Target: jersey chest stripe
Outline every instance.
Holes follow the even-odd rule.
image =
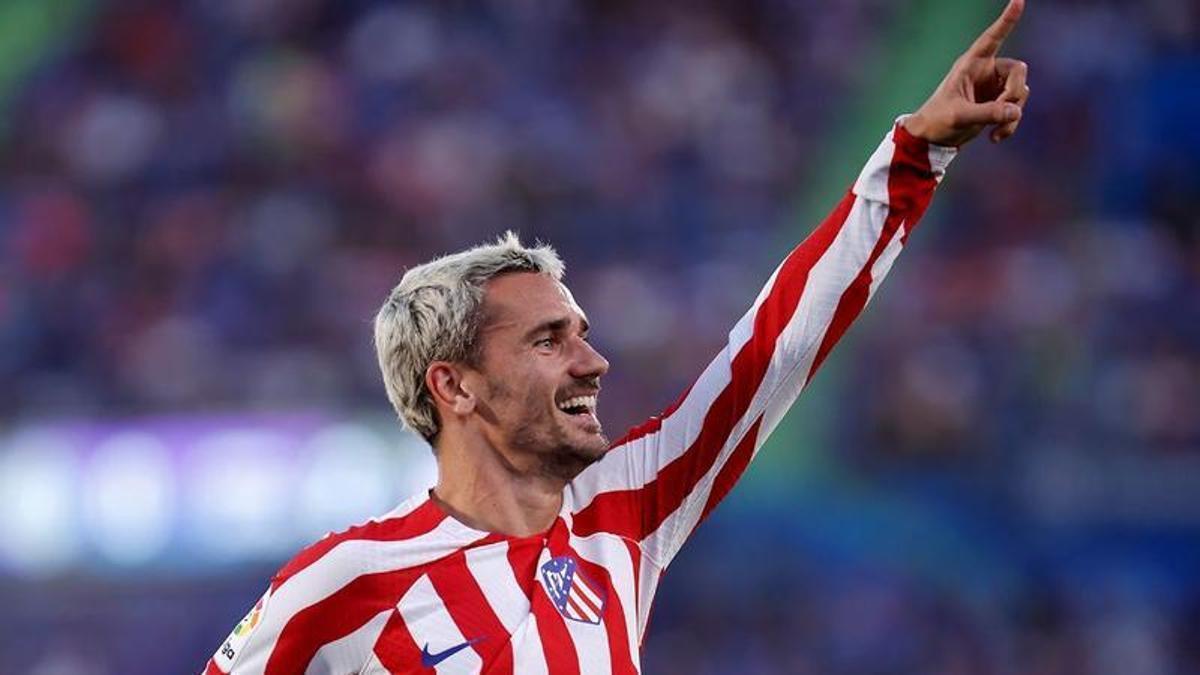
[[[510,562],[513,547],[507,542],[488,547],[473,547],[465,552],[466,564],[488,602],[509,635],[513,652],[513,671],[521,675],[543,675],[547,673],[547,666],[536,623],[536,618],[531,614],[529,598],[516,578]],[[517,547],[540,548],[540,540],[537,545],[526,541],[517,543]]]
[[[548,671],[551,675],[580,675],[580,658],[574,641],[568,629],[566,622],[545,592],[538,586],[535,590],[531,605],[531,610],[536,618],[540,638],[547,663]]]
[[[455,649],[451,655],[435,664],[438,673],[481,673],[485,662],[474,649],[456,648],[479,636],[464,633],[452,617],[450,610],[427,574],[415,581],[409,593],[401,599],[398,608],[414,641],[431,654],[441,654],[448,649]]]
[[[540,550],[540,546],[526,545],[527,546],[508,547],[506,554],[508,563],[518,587],[524,594],[527,600],[532,600],[534,588],[536,581],[536,563]]]
[[[264,675],[280,675],[304,671],[319,648],[352,632],[383,610],[394,606],[397,601],[410,587],[419,575],[419,570],[408,569],[360,576],[326,598],[298,612],[287,622],[274,645],[264,671]]]
[[[590,556],[585,556],[573,547],[572,552],[584,573],[591,579],[605,588],[607,596],[603,609],[603,623],[607,636],[612,674],[635,674],[639,671],[634,663],[632,650],[635,643],[625,611],[635,612],[636,608],[632,605],[633,573],[622,566],[626,557],[624,547],[607,535],[600,535],[579,547],[588,550],[598,546],[604,547],[604,557],[613,557],[614,570],[598,563]]]
[[[552,675],[579,675],[579,658],[573,642],[565,626],[565,620],[536,581],[538,560],[541,550],[538,546],[509,547],[508,558],[514,574],[530,602],[548,671]]]
[[[314,655],[312,662],[336,672],[359,672],[365,662],[369,661],[375,644],[390,615],[395,611],[392,607],[378,613],[361,626],[345,636],[321,646]]]
[[[430,569],[429,578],[434,588],[441,598],[451,618],[467,640],[478,640],[470,646],[483,660],[489,674],[510,675],[514,670],[512,646],[509,633],[494,611],[468,567],[464,552],[459,552]]]
[[[420,669],[421,655],[421,646],[417,645],[398,610],[393,610],[376,643],[373,651],[380,664],[386,668],[389,673],[400,673],[409,672]]]
[[[529,617],[529,604],[528,597],[524,592],[514,575],[509,561],[510,547],[506,542],[488,547],[474,547],[465,551],[465,559],[468,569],[479,585],[481,591],[505,629],[511,635],[517,635],[524,621]]]

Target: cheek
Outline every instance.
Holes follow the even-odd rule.
[[[556,387],[552,379],[535,369],[529,368],[525,369],[513,368],[504,372],[493,374],[488,383],[489,397],[496,404],[512,405],[524,409],[529,416],[544,414],[545,408],[553,406]]]

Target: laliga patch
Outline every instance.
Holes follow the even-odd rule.
[[[257,602],[247,615],[236,625],[232,632],[214,656],[214,660],[220,669],[227,672],[231,669],[237,657],[245,645],[249,637],[260,624],[270,596],[269,589]]]
[[[541,568],[544,585],[549,597],[563,616],[570,620],[597,625],[601,622],[607,594],[606,588],[586,578],[578,568],[578,562],[571,556],[559,556],[546,562]]]

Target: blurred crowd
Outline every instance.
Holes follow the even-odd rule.
[[[830,57],[829,30],[846,50],[864,42],[888,12],[862,4],[829,9],[814,24],[797,8],[763,3],[749,11],[735,7],[644,7],[636,3],[495,2],[479,5],[264,0],[255,2],[119,3],[101,9],[76,46],[38,71],[18,94],[8,131],[3,194],[5,270],[0,371],[13,385],[0,398],[5,414],[139,411],[201,407],[356,406],[383,404],[370,343],[370,318],[405,267],[512,229],[556,244],[569,264],[569,281],[590,313],[609,318],[599,337],[619,359],[610,413],[626,425],[683,387],[769,273],[764,238],[788,214],[789,198],[804,175],[803,150],[817,141],[827,109],[809,91],[829,96],[845,85],[846,64]],[[662,374],[646,394],[627,376],[652,365]]]
[[[614,364],[600,407],[611,434],[668,404],[709,358],[784,252],[781,232],[798,239],[812,224],[795,222],[796,194],[823,171],[816,161],[906,3],[871,0],[825,3],[768,0],[646,3],[537,0],[401,3],[360,0],[129,1],[105,3],[22,83],[6,112],[0,168],[0,406],[0,420],[221,409],[387,409],[370,342],[371,317],[405,267],[513,229],[556,245],[568,264],[567,280],[593,321],[595,342]],[[1200,525],[1200,289],[1200,6],[1188,0],[1116,2],[1037,0],[1011,49],[1031,64],[1032,103],[1017,139],[999,148],[973,147],[956,161],[927,221],[848,345],[830,449],[870,480],[914,485],[955,503],[985,497],[983,509],[1015,510],[1035,523],[1119,521],[1149,528]],[[844,575],[820,585],[797,570],[747,576],[773,591],[712,587],[714,609],[672,586],[704,589],[721,571],[710,565],[671,576],[646,651],[647,673],[1200,673],[1194,599],[1103,612],[1052,584],[1027,588],[1007,605],[931,591],[902,578]],[[197,666],[220,639],[220,628],[185,639]]]

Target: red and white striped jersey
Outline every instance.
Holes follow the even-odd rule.
[[[313,673],[400,673],[579,674],[640,672],[639,651],[660,577],[690,534],[732,487],[774,427],[878,287],[924,211],[955,150],[929,145],[897,125],[873,154],[858,179],[829,217],[781,263],[753,304],[729,333],[728,343],[675,405],[617,440],[605,456],[566,486],[562,510],[548,532],[520,539],[472,529],[444,513],[425,493],[407,500],[390,513],[317,542],[282,568],[257,604],[208,663],[206,673],[270,674]]]

